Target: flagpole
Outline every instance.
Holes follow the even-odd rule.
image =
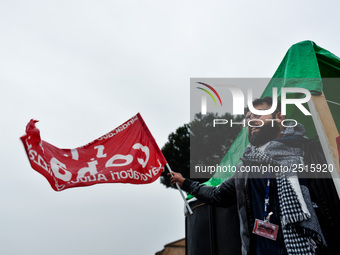
[[[319,138],[320,142],[326,158],[327,162],[335,168],[331,173],[335,187],[340,199],[340,178],[339,180],[340,173],[339,162],[337,150],[336,139],[339,135],[324,95],[323,92],[320,96],[312,95],[312,99],[308,103],[312,116]]]
[[[183,192],[179,186],[177,182],[176,181],[176,186],[180,193],[183,199],[187,209],[191,215],[192,214],[193,214],[192,210],[185,197],[184,196]],[[166,163],[166,165],[171,175],[174,175],[172,174],[173,172],[170,167],[168,163]]]

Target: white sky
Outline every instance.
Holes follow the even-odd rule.
[[[19,137],[24,134],[26,124],[32,117],[41,121],[37,125],[41,132],[42,139],[60,148],[71,148],[83,145],[106,133],[140,112],[161,148],[165,144],[169,134],[185,123],[190,122],[189,87],[191,77],[271,77],[290,46],[302,40],[312,40],[322,47],[340,56],[339,1],[260,1],[154,1],[107,1],[103,0],[91,1],[65,0],[53,1],[33,0],[29,1],[1,0],[0,5],[0,54],[1,158],[2,166],[0,184],[1,203],[0,218],[0,254],[12,255],[33,254],[37,255],[152,254],[162,249],[165,244],[184,237],[184,224],[183,203],[178,191],[167,189],[157,181],[151,185],[107,184],[55,192],[44,178],[31,168]]]

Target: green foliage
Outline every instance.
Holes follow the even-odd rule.
[[[162,152],[169,164],[172,170],[178,172],[182,173],[182,176],[189,177],[190,161],[190,124],[184,124],[183,126],[178,128],[175,133],[171,133],[168,138],[168,142],[162,147]],[[162,183],[167,187],[172,186],[169,177],[167,176],[168,170],[167,168],[162,174],[160,178]]]
[[[177,129],[175,133],[171,133],[168,138],[168,142],[163,146],[162,151],[170,166],[173,171],[180,172],[185,178],[190,178],[190,163],[193,165],[214,165],[219,164],[227,152],[236,137],[242,128],[242,125],[233,125],[233,128],[229,126],[230,121],[238,122],[242,121],[244,117],[240,115],[234,117],[231,114],[227,113],[222,116],[213,113],[209,113],[205,115],[197,114],[194,120],[189,124],[185,124]],[[160,180],[167,187],[172,187],[169,177],[167,176],[168,170],[166,169],[162,174]],[[213,119],[226,119],[229,123],[224,125],[217,125],[213,127]],[[195,149],[195,155],[190,158],[190,146],[199,146],[199,149]],[[195,179],[196,181],[203,182],[207,181],[209,179]]]

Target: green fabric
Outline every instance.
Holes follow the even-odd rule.
[[[294,45],[289,49],[276,71],[260,98],[267,96],[272,96],[272,87],[295,87],[306,88],[313,94],[321,94],[323,90],[335,123],[338,130],[340,130],[340,83],[336,84],[327,82],[321,78],[340,78],[340,58],[320,47],[311,41],[304,41]],[[247,134],[247,128],[243,128],[242,130],[223,159],[220,164],[222,166],[235,165],[239,162],[244,150],[248,143]],[[288,105],[287,110],[287,118],[294,119],[306,126],[307,137],[312,138],[316,136],[316,132],[313,121],[311,116],[305,116],[300,110],[293,106]],[[213,177],[205,184],[212,186],[216,186],[232,175],[228,173],[215,173]],[[278,93],[282,90],[278,89]]]
[[[242,156],[244,149],[248,144],[248,135],[247,128],[243,128],[235,140],[237,143],[234,142],[231,146],[227,153],[219,165],[222,166],[236,166],[240,161],[240,157]],[[230,173],[216,172],[213,177],[208,181],[205,184],[212,186],[217,186],[227,178],[231,177],[232,173]]]

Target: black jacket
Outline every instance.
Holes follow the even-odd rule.
[[[250,194],[249,187],[248,175],[240,173],[238,170],[242,164],[238,164],[236,173],[230,178],[221,183],[218,187],[214,187],[208,186],[186,179],[183,184],[182,189],[193,195],[199,200],[206,203],[217,206],[226,207],[236,204],[238,211],[240,223],[241,250],[243,255],[255,254],[255,241],[251,234],[255,220],[253,216],[251,196]]]

